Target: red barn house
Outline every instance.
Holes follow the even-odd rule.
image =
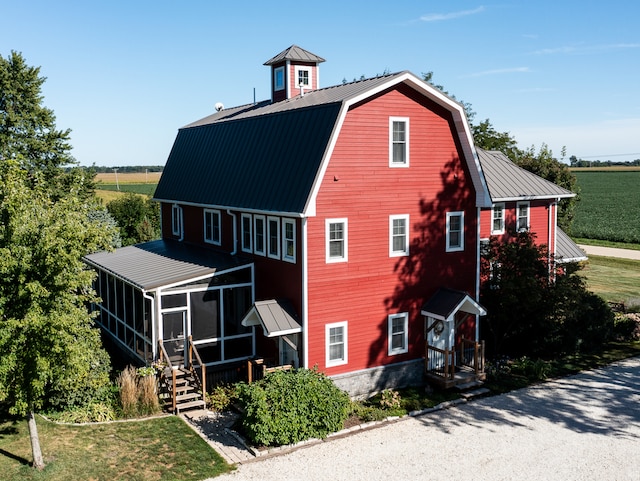
[[[325,88],[318,88],[320,58],[294,45],[264,63],[271,68],[272,99],[228,109],[217,103],[216,112],[179,130],[155,194],[162,211],[162,240],[86,256],[86,261],[100,272],[95,286],[104,301],[96,307],[99,324],[138,361],[151,362],[163,352],[180,364],[188,362],[180,356],[195,349],[210,374],[236,372],[254,358],[271,359],[274,365],[316,366],[352,395],[363,395],[386,388],[421,383],[425,375],[445,386],[455,385],[466,365],[475,379],[483,379],[482,351],[478,336],[478,318],[486,313],[478,302],[482,208],[491,211],[492,201],[462,105],[407,71]]]

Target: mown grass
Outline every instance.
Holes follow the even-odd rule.
[[[41,445],[46,466],[40,473],[30,466],[32,458],[26,421],[11,419],[5,415],[0,415],[0,479],[7,481],[47,480],[51,481],[86,480],[114,481],[201,480],[227,472],[233,469],[199,436],[179,418],[172,416],[139,421],[77,426],[55,424],[38,416],[37,421]]]
[[[640,305],[640,261],[635,260],[595,256],[591,255],[588,262],[580,274],[585,277],[589,290],[599,295],[608,301],[620,303]]]
[[[575,173],[581,191],[580,201],[577,205],[575,216],[571,231],[573,237],[604,240],[618,242],[640,244],[640,176],[640,171],[636,170],[628,171],[611,170],[607,171],[579,171]]]

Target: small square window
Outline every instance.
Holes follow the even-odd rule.
[[[404,256],[409,255],[409,215],[398,215],[396,216],[390,216],[389,221],[389,226],[390,232],[389,236],[390,248],[390,257]]]
[[[399,314],[388,315],[388,355],[394,355],[408,352],[408,313],[399,313]]]
[[[311,69],[307,67],[295,67],[295,73],[296,77],[295,78],[296,83],[295,86],[296,88],[303,87],[306,89],[312,88],[312,78]]]
[[[409,118],[391,117],[389,119],[389,167],[409,167]]]
[[[446,215],[446,252],[452,252],[460,251],[464,250],[464,212],[448,212]]]
[[[328,367],[347,364],[348,360],[347,339],[347,321],[331,324],[326,324],[326,366]]]
[[[348,260],[347,223],[347,219],[326,219],[326,263],[341,262],[345,262]]]

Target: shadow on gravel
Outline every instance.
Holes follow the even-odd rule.
[[[565,378],[554,380],[502,395],[478,400],[448,411],[440,416],[427,415],[417,418],[426,425],[448,432],[451,427],[464,424],[483,429],[491,429],[491,425],[524,426],[522,419],[539,419],[563,426],[575,432],[630,437],[639,437],[629,431],[629,425],[640,423],[640,358],[634,358],[611,366]]]

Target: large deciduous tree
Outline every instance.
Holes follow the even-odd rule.
[[[108,359],[102,350],[99,334],[86,307],[96,297],[92,287],[93,273],[82,261],[82,255],[109,247],[114,233],[100,217],[90,216],[97,208],[91,193],[91,180],[77,171],[67,172],[62,167],[72,161],[68,140],[69,131],[57,131],[52,111],[42,106],[41,86],[44,79],[38,76],[39,69],[27,66],[20,55],[13,52],[8,59],[0,59],[0,402],[8,402],[11,413],[27,417],[35,467],[43,468],[43,461],[34,414],[45,405],[52,394],[66,388],[89,399],[108,384]]]

